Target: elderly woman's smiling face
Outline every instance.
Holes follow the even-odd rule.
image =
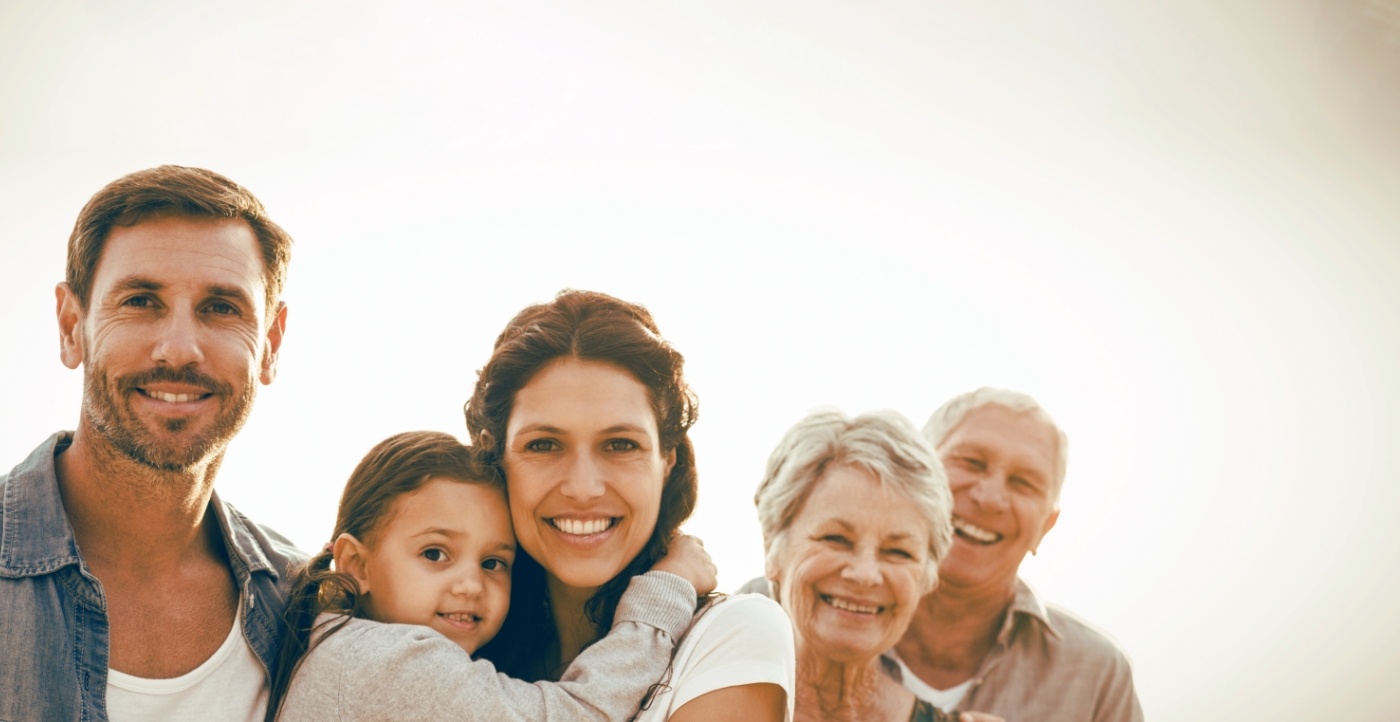
[[[793,520],[767,574],[777,585],[779,601],[793,620],[800,655],[814,653],[836,662],[865,663],[892,647],[905,631],[923,593],[929,588],[925,575],[931,525],[904,496],[881,485],[872,473],[857,466],[840,466],[826,470]]]

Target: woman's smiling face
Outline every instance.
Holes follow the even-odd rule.
[[[510,510],[520,545],[557,581],[576,590],[593,590],[614,577],[640,553],[656,527],[664,481],[674,462],[674,452],[664,455],[660,449],[657,422],[646,387],[625,371],[611,364],[566,357],[550,362],[516,393],[507,427],[503,462],[508,484]]]

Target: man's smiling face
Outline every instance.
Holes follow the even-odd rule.
[[[1049,425],[1031,415],[994,403],[973,410],[938,444],[954,497],[954,545],[940,565],[940,578],[944,584],[969,587],[1005,587],[1008,592],[1014,585],[1018,568],[1026,553],[1037,548],[1044,535],[1054,526],[1058,516],[1056,480],[1058,437]]]
[[[258,381],[271,382],[286,312],[279,307],[271,318],[266,315],[263,264],[252,229],[242,220],[205,219],[166,215],[111,229],[95,273],[87,309],[83,309],[65,284],[58,289],[64,361],[72,369],[84,364],[83,423],[120,453],[149,467],[169,471],[185,470],[219,455],[247,418]]]

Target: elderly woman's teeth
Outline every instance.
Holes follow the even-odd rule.
[[[882,607],[860,604],[836,597],[822,595],[821,599],[830,605],[838,609],[851,612],[863,614],[878,614]]]

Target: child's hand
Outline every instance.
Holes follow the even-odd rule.
[[[713,592],[717,585],[717,570],[710,556],[703,547],[703,542],[697,537],[685,534],[678,533],[671,541],[668,553],[654,564],[652,570],[668,572],[684,578],[694,586],[699,596]]]

